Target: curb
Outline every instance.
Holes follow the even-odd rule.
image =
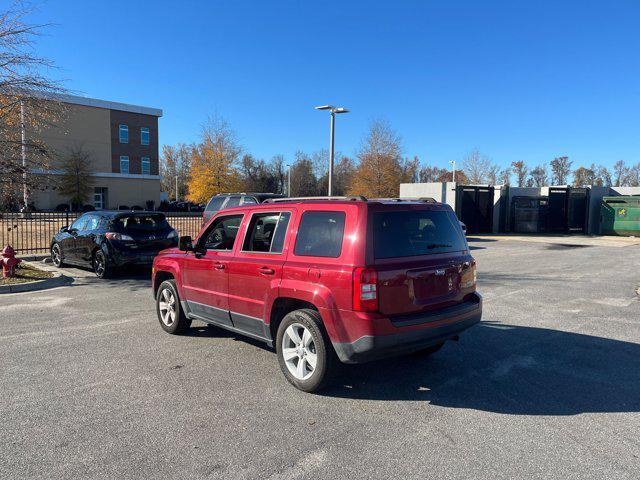
[[[74,279],[57,272],[50,268],[43,268],[39,264],[37,268],[53,273],[54,277],[50,278],[31,282],[0,286],[0,294],[28,292],[49,289],[73,283]],[[25,261],[24,263],[30,263]]]

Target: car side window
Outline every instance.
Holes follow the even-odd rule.
[[[236,207],[240,205],[240,202],[242,197],[238,196],[230,196],[225,206],[225,209]]]
[[[309,256],[338,258],[341,253],[345,222],[346,213],[336,211],[332,212],[314,211],[308,211],[303,214],[300,223],[294,249],[295,256]]]
[[[70,231],[72,229],[77,231],[81,231],[84,230],[88,220],[89,215],[85,214],[84,214],[74,221],[70,227],[69,226]]]
[[[100,217],[96,215],[89,215],[88,218],[87,222],[84,228],[85,231],[90,231],[97,230],[100,223]]]
[[[242,204],[244,205],[249,204],[257,204],[258,202],[254,197],[250,196],[244,196],[242,200]]]
[[[235,241],[241,222],[243,215],[229,215],[216,218],[211,224],[203,236],[203,241],[202,245],[208,250],[220,250],[229,251],[233,250]]]
[[[224,202],[225,198],[226,197],[220,196],[213,196],[207,205],[205,209],[207,211],[216,211],[220,210]]]
[[[249,252],[282,253],[285,237],[291,214],[290,212],[272,212],[268,213],[258,213],[253,215],[245,236],[242,251]]]

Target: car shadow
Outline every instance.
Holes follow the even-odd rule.
[[[533,415],[572,415],[595,412],[640,412],[640,344],[550,329],[506,325],[498,323],[484,322],[462,335],[460,342],[449,342],[438,352],[429,357],[408,356],[361,365],[345,365],[337,383],[319,394],[333,397],[391,401],[425,401],[442,407],[467,408],[506,414]]]

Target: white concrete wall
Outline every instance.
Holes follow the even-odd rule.
[[[455,212],[456,188],[456,182],[431,182],[427,183],[400,183],[400,198],[410,198],[433,197],[437,202],[446,203],[452,207]]]

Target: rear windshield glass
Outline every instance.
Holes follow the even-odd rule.
[[[413,211],[394,211],[374,213],[373,217],[374,239],[374,254],[377,259],[405,257],[466,250],[465,241],[457,217],[451,212],[445,211],[415,210]]]
[[[151,214],[149,215],[130,215],[117,217],[114,221],[115,228],[120,232],[147,231],[156,231],[165,229],[170,227],[164,215],[160,214]]]
[[[219,211],[226,197],[222,196],[219,197],[217,196],[211,198],[205,209],[207,211]]]

